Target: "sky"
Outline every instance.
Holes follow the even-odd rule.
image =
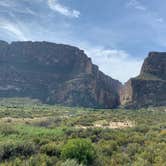
[[[98,65],[100,70],[106,74],[124,83],[130,78],[138,75],[140,71],[143,61],[150,51],[166,51],[166,0],[30,0],[0,0],[0,40],[4,40],[8,42],[15,41],[47,41],[72,45],[76,46],[84,50],[87,55],[92,58],[92,62]]]

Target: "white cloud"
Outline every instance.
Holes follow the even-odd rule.
[[[134,8],[138,10],[145,11],[148,9],[139,1],[137,0],[129,0],[127,4],[125,5],[130,8]]]
[[[92,58],[93,63],[98,65],[101,71],[110,76],[113,78],[117,79],[124,83],[125,82],[132,77],[136,77],[140,72],[140,70],[143,62],[144,61],[139,59],[131,57],[128,53],[122,50],[110,49],[105,49],[101,47],[95,48],[91,48],[86,47],[88,48],[83,48],[85,49],[88,56]]]
[[[57,1],[59,0],[48,0],[48,5],[50,8],[51,9],[65,16],[70,17],[78,18],[80,16],[80,12],[76,10],[70,9],[67,7],[62,5]]]
[[[124,83],[125,82],[130,78],[133,77],[137,76],[139,74],[142,63],[142,61],[132,57],[126,52],[122,50],[110,49],[106,49],[103,47],[96,47],[86,42],[84,43],[74,40],[70,39],[72,40],[65,41],[62,43],[69,43],[76,46],[81,47],[79,48],[84,49],[88,56],[92,58],[93,63],[99,66],[100,70],[111,77],[119,80]],[[27,36],[28,34],[26,29],[25,26],[20,23],[14,23],[4,20],[0,19],[0,29],[4,30],[11,35],[11,39],[13,36],[18,40],[28,40],[37,39],[37,41],[40,37],[40,35],[29,36],[31,37],[29,39]],[[61,36],[63,35],[59,35],[62,37],[57,40],[62,42],[63,41],[61,40],[66,38]],[[51,37],[48,33],[48,39]],[[43,41],[43,35],[41,38]],[[45,39],[44,40],[48,40],[47,39],[47,38]],[[55,36],[57,35],[52,35]],[[55,40],[54,38],[53,41]]]
[[[19,40],[27,40],[26,36],[25,35],[21,29],[18,24],[14,23],[12,23],[6,20],[0,19],[0,29],[7,31],[7,33],[12,33],[10,34]]]

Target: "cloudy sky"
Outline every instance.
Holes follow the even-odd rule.
[[[123,82],[127,81],[130,77],[134,77],[139,73],[143,60],[147,55],[149,51],[166,51],[166,1],[164,0],[30,0],[0,0],[0,40],[4,40],[9,42],[18,40],[49,41],[59,43],[63,43],[77,46],[82,49],[84,49],[88,56],[91,57],[93,62],[99,66],[100,70],[113,77]]]

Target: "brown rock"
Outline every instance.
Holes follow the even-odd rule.
[[[92,64],[91,59],[81,50],[75,47],[60,44],[56,44],[47,42],[13,42],[9,44],[0,40],[0,97],[28,97],[40,99],[42,102],[52,104],[61,104],[71,106],[82,106],[86,107],[107,108],[111,108],[115,107],[119,105],[119,99],[118,90],[121,85],[119,81],[113,79],[105,75],[99,70],[97,66]]]
[[[152,106],[166,106],[166,53],[162,52],[163,53],[157,52],[151,52],[147,58],[146,58],[142,67],[140,75],[138,77],[130,79],[123,87],[120,91],[120,97],[121,105],[126,106],[124,107],[138,108]]]

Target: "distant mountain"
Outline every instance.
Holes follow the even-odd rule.
[[[120,92],[120,96],[121,104],[124,106],[131,108],[133,107],[138,108],[150,106],[166,106],[166,52],[151,52],[147,58],[146,58],[142,67],[140,75],[138,77],[130,79],[123,87]]]
[[[9,44],[3,41],[0,41],[0,97],[28,97],[38,99],[44,103],[53,104],[59,104],[71,106],[79,106],[101,108],[112,108],[117,107],[120,103],[119,96],[118,92],[121,86],[120,82],[109,77],[104,74],[99,70],[97,66],[92,64],[91,59],[81,50],[75,47],[70,46],[61,44],[57,44],[46,42],[13,42]]]

